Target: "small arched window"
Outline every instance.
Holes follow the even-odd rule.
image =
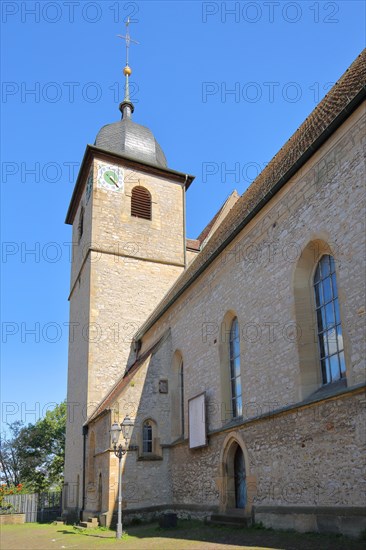
[[[131,216],[146,219],[151,221],[152,215],[152,204],[151,195],[148,190],[141,186],[137,186],[132,189],[131,202]]]
[[[150,421],[145,421],[143,425],[143,453],[152,453],[153,444],[152,435],[152,425]]]
[[[235,418],[242,415],[242,393],[241,384],[240,361],[240,347],[239,326],[237,317],[235,317],[232,322],[230,330],[229,348],[230,360],[230,371],[232,416]]]
[[[343,340],[337,287],[334,258],[330,255],[323,255],[320,260],[317,266],[314,277],[314,285],[316,308],[318,341],[323,384],[327,384],[338,380],[344,378],[346,372]]]
[[[81,239],[83,234],[84,218],[84,208],[85,207],[81,206],[79,219],[78,230],[78,241],[79,243]]]

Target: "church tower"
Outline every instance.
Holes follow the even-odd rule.
[[[125,78],[125,97],[120,106],[122,117],[120,121],[104,126],[97,135],[95,145],[87,145],[65,222],[71,225],[73,247],[70,294],[70,327],[68,371],[68,418],[66,436],[64,510],[70,516],[82,509],[85,492],[85,431],[83,427],[88,417],[137,355],[133,343],[134,335],[186,267],[185,200],[185,192],[193,180],[192,176],[169,169],[164,153],[150,130],[132,120],[134,108],[129,95],[129,78],[132,72],[128,62],[123,70]],[[127,54],[130,41],[127,22],[126,43]]]

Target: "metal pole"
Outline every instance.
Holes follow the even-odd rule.
[[[117,524],[116,537],[117,539],[121,539],[122,535],[122,453],[120,448],[118,456],[119,460],[118,477],[118,519]]]

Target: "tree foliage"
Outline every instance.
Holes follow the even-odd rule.
[[[34,424],[29,424],[25,427],[19,420],[8,425],[9,435],[0,437],[0,468],[1,482],[5,483],[8,487],[22,483],[31,491],[40,492],[50,489],[61,488],[63,480],[63,473],[65,446],[66,416],[66,402],[62,402],[51,411],[47,412],[45,416]]]

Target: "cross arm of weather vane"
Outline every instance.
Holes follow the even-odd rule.
[[[129,34],[125,35],[127,36],[121,35],[117,35],[117,36],[126,41],[126,45],[127,47],[129,46],[131,42],[139,45],[140,44],[139,42],[134,40],[130,38]]]
[[[126,22],[126,35],[116,35],[119,37],[124,40],[125,40],[127,49],[129,47],[131,42],[135,44],[139,44],[140,43],[135,40],[131,39],[128,28],[130,24],[130,19],[128,18]]]

